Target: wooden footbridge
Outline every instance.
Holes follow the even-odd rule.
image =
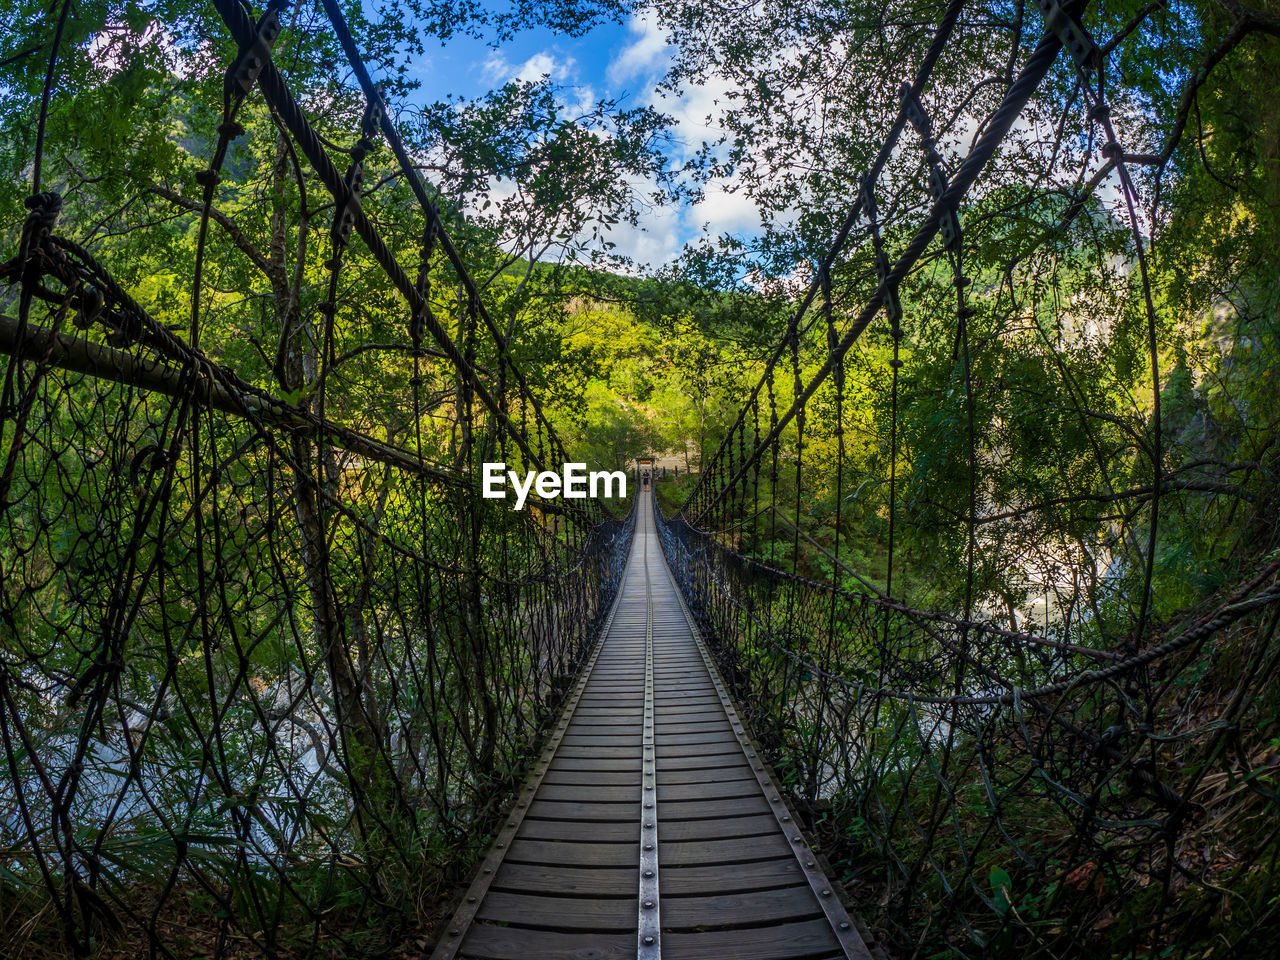
[[[635,532],[622,587],[603,634],[545,749],[435,951],[434,960],[627,957],[648,958],[868,958],[869,953],[746,731],[670,576],[655,531],[651,495],[640,498]]]

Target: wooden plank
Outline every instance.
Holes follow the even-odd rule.
[[[591,749],[604,748],[630,748],[633,743],[639,743],[639,735],[594,735],[578,733],[570,729],[564,738],[561,749],[576,747],[587,747]]]
[[[593,960],[597,958],[620,958],[635,955],[635,934],[613,933],[560,932],[483,924],[474,924],[465,937],[461,956],[497,960],[527,960],[534,956],[541,960]]]
[[[637,719],[632,709],[619,707],[607,715],[602,712],[598,714],[592,714],[584,716],[582,710],[576,711],[571,727],[581,727],[598,731],[618,732],[620,728],[625,729],[638,728],[642,727],[642,720]]]
[[[642,722],[638,722],[633,719],[625,723],[605,724],[584,724],[575,722],[568,727],[565,734],[598,738],[602,737],[631,739],[640,737],[643,730]]]
[[[655,711],[672,711],[688,709],[692,711],[707,711],[722,715],[723,711],[717,698],[711,693],[706,694],[682,695],[676,697],[664,696],[660,701],[655,693]]]
[[[569,758],[581,758],[598,759],[602,758],[631,759],[638,765],[640,757],[640,746],[638,738],[634,747],[591,747],[579,746],[561,747],[557,752],[557,756]]]
[[[698,897],[663,897],[662,914],[664,930],[693,931],[739,926],[757,926],[806,920],[821,917],[822,911],[807,883],[773,890]]]
[[[715,767],[729,767],[744,764],[744,757],[740,748],[735,746],[732,751],[708,753],[701,756],[689,756],[657,757],[657,769],[660,776],[664,772],[670,772],[688,770],[698,770]]]
[[[724,894],[793,886],[804,881],[804,875],[794,857],[737,865],[730,870],[717,866],[704,865],[680,867],[669,866],[663,869],[660,879],[663,896],[707,895],[709,891]]]
[[[584,841],[584,826],[574,821],[540,820],[526,817],[517,836],[523,839]],[[591,823],[589,839],[594,842],[609,843],[635,843],[638,831],[637,823],[633,820],[609,822],[599,821]],[[693,840],[699,837],[689,836]]]
[[[660,802],[692,801],[697,800],[742,798],[762,795],[757,781],[740,779],[727,781],[708,781],[699,783],[659,786],[658,793]],[[538,795],[542,796],[549,788],[545,785]],[[602,799],[593,794],[591,799]]]
[[[668,707],[665,711],[660,709],[655,704],[655,716],[657,728],[679,724],[686,724],[722,721],[727,722],[725,713],[718,705],[713,708],[709,705],[706,709],[700,710],[685,705]]]
[[[639,789],[637,776],[630,770],[548,770],[543,779],[543,784],[564,786],[573,785],[588,789],[594,786],[618,786],[635,785]]]
[[[634,900],[543,896],[495,890],[487,897],[478,914],[479,919],[534,928],[542,927],[561,930],[583,929],[599,932],[634,932],[638,905]]]
[[[655,731],[661,733],[677,734],[712,729],[732,730],[727,718],[722,711],[717,714],[709,714],[692,716],[671,709],[665,716],[655,710]]]
[[[662,699],[669,706],[677,704],[684,705],[720,705],[720,701],[713,684],[709,680],[690,684],[678,692],[664,691]]]
[[[775,831],[771,833],[750,837],[738,837],[715,840],[659,842],[659,859],[664,868],[669,867],[718,864],[725,865],[787,857],[792,851],[785,837]]]
[[[701,747],[707,745],[736,744],[731,730],[722,731],[711,729],[701,732],[694,732],[690,733],[657,735],[657,745],[660,751],[664,747],[668,750],[672,750],[682,747]]]
[[[702,769],[664,769],[659,771],[658,786],[721,782],[741,780],[756,782],[751,770],[743,762],[735,765]],[[584,771],[573,771],[573,773],[584,776],[604,776],[607,774]],[[563,777],[569,774],[558,774]]]
[[[777,831],[777,822],[771,814],[708,820],[665,821],[662,825],[662,836],[664,840],[679,841],[712,840],[724,838],[757,836]]]
[[[670,755],[703,755],[710,752],[722,752],[700,749],[711,746],[736,749],[741,757],[741,749],[731,730],[710,730],[703,732],[663,735],[657,741],[657,749]]]
[[[680,960],[687,958],[706,960],[796,960],[829,956],[840,951],[840,946],[825,918],[756,928],[693,933],[685,932],[663,933],[662,944],[664,960]]]
[[[615,702],[611,697],[602,700],[599,706],[584,708],[575,711],[574,723],[581,723],[589,725],[607,725],[621,723],[635,723],[637,717],[641,716],[642,704]]]
[[[635,782],[629,785],[567,785],[543,783],[536,796],[537,801],[597,802],[639,802],[641,793],[640,785],[636,777]]]
[[[636,843],[577,842],[528,839],[517,837],[510,845],[506,859],[508,863],[540,864],[552,866],[587,867],[639,867],[639,851]],[[696,855],[696,849],[691,848],[690,856]]]
[[[657,744],[657,757],[662,758],[675,759],[697,757],[708,755],[735,755],[730,751],[736,751],[736,756],[742,757],[741,749],[734,740],[718,740],[712,743],[698,744]]]
[[[636,870],[627,868],[577,868],[519,864],[504,864],[499,870],[493,882],[493,887],[513,892],[539,892],[569,896],[577,895],[608,898],[629,897],[634,901],[638,888]]]
[[[548,772],[555,771],[630,771],[638,768],[638,760],[633,760],[625,757],[617,758],[607,758],[590,755],[578,757],[568,757],[557,754],[548,767]]]
[[[543,801],[535,799],[526,815],[542,819],[577,821],[624,821],[635,822],[637,806],[634,798],[628,803],[598,803]]]

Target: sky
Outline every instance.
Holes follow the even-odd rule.
[[[565,89],[566,100],[584,102],[617,97],[626,105],[650,105],[674,119],[671,159],[678,167],[705,141],[714,142],[721,132],[715,118],[726,89],[713,84],[684,90],[678,98],[656,89],[670,62],[667,38],[650,11],[640,8],[623,23],[603,22],[580,38],[567,37],[539,27],[522,31],[497,49],[482,40],[461,36],[428,48],[415,73],[423,100],[443,100],[449,96],[476,97],[513,79],[536,80],[546,75]],[[750,198],[715,181],[703,185],[703,197],[697,204],[659,207],[644,213],[638,227],[620,223],[607,238],[616,244],[615,252],[633,258],[639,266],[669,264],[685,244],[705,234],[713,237],[728,234],[744,238],[760,233],[760,219]],[[954,143],[946,144],[947,159],[957,164],[969,147],[969,135],[979,127],[977,117],[962,120]],[[1098,192],[1101,202],[1118,210],[1120,198],[1113,176]],[[1025,118],[1019,118],[1010,140],[1037,139],[1045,132],[1033,130]]]
[[[619,97],[628,105],[651,105],[674,118],[672,161],[680,164],[704,141],[717,135],[714,125],[709,132],[707,118],[715,112],[716,91],[698,87],[677,98],[661,96],[656,88],[669,63],[667,38],[649,15],[640,11],[623,23],[603,23],[577,39],[539,28],[524,31],[497,49],[483,41],[467,37],[453,37],[443,46],[430,46],[414,71],[423,101],[442,100],[449,96],[476,97],[512,79],[536,80],[545,75],[566,89],[566,96],[580,102]],[[638,263],[657,266],[671,261],[685,243],[706,231],[712,235],[754,233],[760,224],[753,203],[743,196],[724,190],[723,185],[710,184],[701,202],[683,207],[663,207],[645,212],[637,229],[620,223],[610,235],[617,253],[633,257]]]

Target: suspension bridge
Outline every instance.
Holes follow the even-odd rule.
[[[641,496],[633,540],[616,605],[535,770],[434,955],[438,957],[614,956],[667,957],[870,957],[831,882],[824,873],[756,744],[752,742],[663,561],[649,496]]]
[[[500,460],[521,472],[572,459],[469,266],[335,0],[320,3],[364,103],[352,143],[322,135],[273,57],[286,5],[214,1],[233,48],[198,197],[185,200],[197,239],[183,336],[141,302],[104,253],[59,232],[64,198],[42,181],[41,150],[59,43],[52,43],[25,223],[0,277],[11,293],[0,327],[5,366],[0,409],[0,726],[7,780],[0,784],[0,876],[76,956],[91,956],[109,934],[141,937],[151,955],[194,956],[184,916],[203,914],[201,956],[371,956],[368,927],[403,925],[441,887],[462,890],[423,957],[865,957],[933,942],[962,955],[1084,955],[1104,936],[1134,955],[1207,922],[1205,909],[1177,907],[1178,892],[1213,880],[1191,853],[1215,765],[1236,776],[1222,738],[1190,775],[1170,761],[1161,710],[1177,692],[1160,671],[1204,657],[1227,628],[1275,621],[1280,563],[1269,564],[1155,636],[1149,602],[1163,501],[1179,495],[1216,496],[1227,482],[1209,463],[1171,472],[1162,449],[1157,324],[1131,166],[1112,122],[1103,66],[1114,45],[1096,44],[1081,24],[1087,3],[1047,1],[967,153],[948,164],[937,144],[950,126],[928,110],[930,81],[967,6],[954,0],[932,28],[842,223],[719,446],[680,509],[665,514],[645,489],[622,518],[600,501],[531,501],[521,513],[477,496],[481,463]],[[1061,502],[993,504],[984,485],[1003,453],[977,426],[991,388],[974,370],[983,348],[963,218],[985,170],[1049,75],[1066,81],[1103,163],[1054,213],[1043,242],[1067,233],[1107,176],[1125,205],[1154,392],[1138,427],[1091,415],[1069,378],[1064,409],[1080,418],[1095,450],[1128,451],[1138,486],[1107,482],[1088,502],[1124,505],[1116,566],[1137,581],[1121,627],[1102,636],[1104,588],[1064,587],[1044,623],[1000,615],[983,574],[1019,535],[1052,542],[1053,563],[1089,548],[1051,523]],[[955,582],[928,604],[903,595],[903,525],[923,522],[900,503],[912,440],[900,425],[909,341],[900,288],[923,270],[945,278],[937,303],[954,341],[944,385],[954,394],[961,479],[947,514]],[[268,111],[283,196],[303,209],[294,273],[280,242],[264,255],[218,211],[226,168],[256,109]],[[851,560],[847,518],[857,478],[846,402],[857,377],[871,377],[886,410],[874,478],[886,568],[873,577]],[[276,348],[246,360],[213,320],[231,310],[210,273],[237,257],[265,289],[258,303]],[[396,292],[403,323],[373,376],[351,364],[366,348],[343,286],[356,270]],[[405,197],[372,215],[363,168],[377,147],[388,149]],[[1217,729],[1229,738],[1270,673],[1259,644]],[[16,911],[1,930],[15,956],[31,946],[36,924]],[[831,504],[834,539],[815,539],[805,521],[818,501]],[[915,157],[916,178],[886,176],[892,157]],[[881,355],[852,362],[863,334],[880,336]],[[369,396],[395,412],[378,425],[365,412]],[[888,946],[869,934],[862,914],[878,914]],[[320,209],[331,219],[321,240],[307,230]],[[337,386],[355,383],[366,392],[353,404]],[[324,279],[303,281],[309,255]],[[1232,869],[1258,865],[1233,849]],[[845,885],[851,869],[876,886]]]

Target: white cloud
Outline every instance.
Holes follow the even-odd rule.
[[[654,205],[643,212],[637,226],[623,223],[614,226],[606,233],[606,239],[617,245],[610,251],[620,256],[630,257],[638,267],[659,266],[672,262],[681,249],[686,231],[683,223],[688,213],[670,205]]]
[[[571,59],[563,63],[557,61],[555,57],[545,52],[541,52],[533,56],[522,65],[517,75],[517,79],[530,82],[539,80],[546,76],[558,82],[566,80],[574,64]]]
[[[573,57],[562,61],[546,50],[535,54],[521,64],[512,64],[499,51],[494,51],[486,59],[482,68],[483,77],[492,83],[500,84],[514,81],[535,82],[547,77],[558,83],[564,83],[577,65]]]
[[[607,67],[607,77],[610,83],[617,84],[640,77],[648,77],[664,67],[667,59],[666,52],[669,42],[666,32],[661,29],[651,11],[645,11],[631,16],[628,26],[635,39],[625,47],[617,58]]]
[[[691,214],[695,226],[704,227],[710,235],[753,233],[761,230],[760,218],[755,202],[743,192],[731,190],[726,183],[714,182],[707,186],[702,199],[692,207]]]
[[[677,143],[683,150],[683,159],[688,159],[698,151],[704,142],[715,143],[725,132],[723,117],[729,100],[728,95],[735,85],[727,78],[718,75],[702,85],[689,86],[674,104],[654,103],[656,107],[669,114],[674,122],[674,136]]]

